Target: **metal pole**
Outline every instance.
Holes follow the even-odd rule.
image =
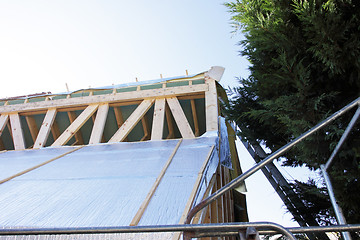
[[[335,197],[330,179],[326,171],[326,169],[324,165],[321,165],[320,167],[324,178],[329,195],[331,202],[333,206],[338,224],[342,224],[340,225],[346,224],[346,221],[341,208],[338,204]],[[343,238],[346,240],[351,240],[351,236],[350,236],[349,232],[342,232]]]
[[[93,227],[71,228],[48,228],[16,229],[0,229],[0,235],[30,235],[75,234],[100,234],[123,233],[134,233],[157,232],[177,232],[181,231],[186,232],[212,232],[216,231],[225,233],[228,232],[238,232],[241,230],[245,230],[249,227],[252,227],[262,229],[272,229],[276,231],[276,233],[280,233],[284,235],[291,240],[296,240],[292,233],[282,226],[278,224],[269,222],[260,222],[256,223],[232,223],[212,224],[176,225],[164,225],[142,226],[134,226],[112,227]]]
[[[341,147],[342,145],[345,141],[348,135],[351,131],[351,130],[355,124],[360,114],[360,105],[354,115],[345,131],[342,136],[337,145],[332,153],[325,166],[325,170],[329,169],[334,158]]]
[[[360,102],[360,97],[355,100],[332,115],[292,141],[279,149],[241,175],[236,178],[214,193],[207,198],[202,201],[197,205],[189,212],[185,223],[190,224],[193,217],[199,211],[214,201],[228,191],[232,189],[242,182],[248,177],[256,172],[267,164],[287,151],[292,147],[304,139],[318,130],[346,112],[352,108],[352,107],[357,106]]]

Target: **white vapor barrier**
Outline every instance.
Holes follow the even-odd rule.
[[[156,141],[91,145],[86,146],[81,149],[23,175],[13,179],[0,185],[0,227],[30,227],[78,227],[125,226],[129,225],[139,208],[174,149],[179,140],[170,140],[166,141]],[[155,210],[154,214],[158,214]]]
[[[72,150],[77,147],[62,147],[60,148],[45,148],[33,150],[15,151],[8,151],[0,154],[0,180],[10,177],[16,174],[33,167],[37,165],[52,159],[63,154]]]
[[[184,139],[165,174],[141,219],[138,225],[155,225],[178,224],[194,187],[200,171],[213,145],[215,145],[216,137],[203,137],[195,139]],[[218,165],[218,158],[212,158],[209,165],[213,166],[213,160]],[[211,167],[211,171],[215,172],[216,168]],[[211,174],[209,170],[209,175]]]

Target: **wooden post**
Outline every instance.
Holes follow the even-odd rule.
[[[35,143],[37,136],[39,132],[39,130],[36,124],[34,117],[30,116],[26,116],[25,118],[27,122],[31,136],[34,143]]]
[[[22,129],[20,121],[20,115],[19,117],[18,113],[12,113],[10,114],[9,114],[11,125],[11,130],[13,138],[14,146],[15,150],[24,150],[25,148],[25,143]]]
[[[161,140],[163,136],[164,125],[165,109],[165,98],[159,98],[161,99],[156,99],[155,104],[153,120],[152,127],[151,140]]]
[[[109,108],[109,104],[101,104],[98,109],[97,112],[95,120],[91,134],[89,142],[89,144],[93,144],[100,143],[102,138],[106,120]]]

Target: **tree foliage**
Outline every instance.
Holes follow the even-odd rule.
[[[241,54],[250,61],[250,75],[246,78],[239,78],[240,86],[232,90],[232,98],[226,108],[228,117],[236,122],[240,128],[242,137],[265,144],[273,152],[358,97],[360,93],[360,0],[238,0],[226,4],[232,15],[233,24],[236,31],[241,30],[246,38],[239,43],[242,47]],[[348,223],[360,223],[360,151],[360,127],[358,123],[334,160],[334,164],[329,171],[335,190],[336,196],[344,210]],[[314,170],[326,162],[349,122],[354,111],[342,117],[300,144],[284,155],[284,165],[297,166],[305,165]],[[297,183],[295,188],[315,214],[320,223],[325,223],[331,213],[330,206],[319,204],[323,196],[316,200],[301,192],[310,190],[302,183]],[[309,182],[308,186],[317,186]],[[318,191],[319,197],[323,191]]]

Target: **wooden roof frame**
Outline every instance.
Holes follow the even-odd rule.
[[[94,123],[89,142],[89,144],[96,144],[102,142],[103,133],[108,111],[110,106],[115,106],[128,105],[136,103],[140,103],[136,109],[129,118],[124,121],[119,110],[115,111],[117,124],[119,128],[108,142],[118,142],[126,140],[127,136],[139,121],[142,121],[145,135],[142,139],[161,140],[162,138],[165,115],[167,119],[169,131],[169,137],[173,137],[171,123],[169,122],[170,112],[181,134],[182,138],[194,138],[199,135],[197,113],[194,100],[202,96],[205,98],[205,107],[206,131],[217,131],[219,110],[216,82],[220,80],[225,69],[221,67],[212,67],[209,71],[190,77],[184,77],[180,79],[174,79],[157,83],[162,84],[162,88],[148,89],[142,89],[141,81],[134,91],[120,92],[114,87],[111,93],[99,95],[94,95],[92,91],[88,96],[76,97],[72,98],[70,94],[64,99],[51,100],[51,96],[47,96],[43,101],[32,102],[27,99],[22,103],[18,104],[10,104],[7,102],[2,106],[0,106],[0,137],[6,125],[11,127],[10,132],[15,150],[25,150],[24,136],[19,117],[25,115],[30,132],[34,143],[33,148],[39,148],[44,147],[49,135],[52,130],[54,141],[51,146],[61,146],[66,144],[74,136],[79,145],[84,145],[81,134],[78,130],[84,125],[89,118],[92,118]],[[59,111],[64,111],[68,113],[70,124],[63,133],[54,134],[57,128],[55,118]],[[192,130],[179,103],[179,98],[184,98],[191,99],[191,109],[195,127],[195,131]],[[155,103],[154,112],[151,131],[149,131],[145,115]],[[39,113],[46,114],[40,129],[37,128],[31,116]],[[186,82],[178,86],[168,86],[169,83],[175,83],[177,82]],[[74,110],[84,109],[79,116],[75,116]],[[203,80],[202,83],[192,84],[197,80]],[[165,111],[170,108],[169,112]]]

